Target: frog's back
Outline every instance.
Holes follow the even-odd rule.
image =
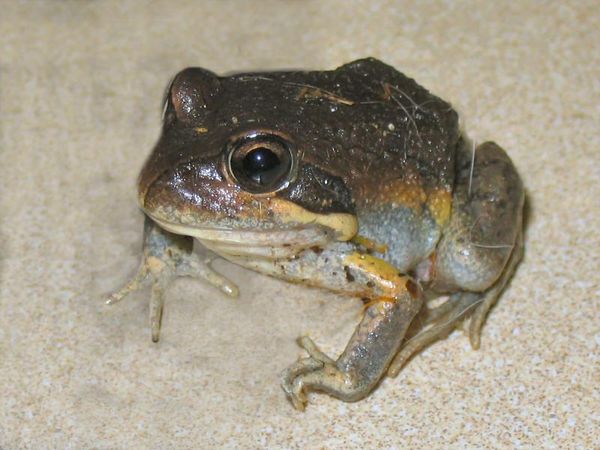
[[[459,136],[457,115],[450,105],[437,97],[392,67],[372,58],[367,58],[347,64],[333,71],[245,73],[223,78],[220,116],[224,122],[234,115],[240,125],[251,121],[252,126],[279,130],[290,135],[301,146],[304,161],[343,178],[349,187],[369,190],[374,178],[398,178],[430,188],[451,188],[454,176],[454,148]]]

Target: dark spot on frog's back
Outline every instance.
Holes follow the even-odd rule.
[[[351,282],[355,281],[355,277],[351,274],[349,266],[344,266],[344,271],[346,276],[346,280],[349,282]]]

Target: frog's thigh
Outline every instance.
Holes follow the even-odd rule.
[[[458,153],[460,169],[453,199],[453,209],[450,221],[437,248],[434,289],[444,291],[465,290],[479,292],[491,286],[500,276],[512,251],[522,226],[523,189],[521,182],[511,161],[502,149],[494,143],[485,143],[477,148],[471,178],[470,161],[471,156],[465,151]]]
[[[459,172],[453,200],[452,216],[436,251],[434,290],[441,292],[481,292],[481,296],[472,296],[472,304],[477,307],[470,336],[474,347],[479,345],[479,329],[487,312],[499,295],[521,257],[522,219],[524,193],[521,181],[511,161],[504,151],[494,143],[489,142],[483,144],[476,149],[474,163],[471,170],[471,152],[464,147],[458,154]]]

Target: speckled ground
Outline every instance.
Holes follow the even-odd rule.
[[[600,140],[598,131],[600,95],[600,9],[597,1],[527,2],[235,1],[175,2],[43,2],[2,0],[0,11],[0,448],[304,448],[467,448],[600,449],[600,291],[599,256]],[[147,295],[137,294],[112,308],[104,305],[103,296],[133,273],[139,257],[142,217],[136,208],[134,183],[138,171],[159,132],[161,94],[172,73],[187,65],[201,65],[219,72],[262,68],[331,68],[366,54],[376,56],[401,69],[457,107],[474,139],[494,138],[507,149],[523,176],[530,197],[525,259],[511,285],[486,322],[481,351],[472,351],[460,331],[414,358],[397,379],[385,381],[368,400],[346,405],[323,395],[313,395],[306,413],[293,411],[278,385],[278,374],[300,354],[294,339],[307,331],[332,355],[341,350],[359,316],[360,305],[325,293],[289,286],[225,263],[219,266],[245,289],[235,302],[199,282],[180,279],[169,292],[160,344],[149,342]]]

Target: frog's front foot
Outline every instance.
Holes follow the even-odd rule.
[[[114,304],[121,300],[130,293],[152,285],[149,313],[152,339],[156,343],[159,339],[161,322],[164,300],[165,290],[175,278],[182,276],[190,276],[200,278],[208,282],[229,296],[237,297],[238,289],[235,284],[221,275],[211,268],[209,258],[203,259],[193,252],[193,241],[191,237],[173,234],[162,229],[146,217],[144,232],[144,248],[142,260],[137,272],[129,282],[119,290],[108,297],[107,304]]]
[[[284,372],[282,378],[282,387],[297,410],[304,410],[307,400],[307,391],[322,391],[343,401],[352,402],[366,397],[384,375],[391,360],[397,352],[405,333],[413,318],[420,308],[422,299],[420,292],[404,290],[392,301],[385,299],[376,300],[367,308],[361,321],[342,354],[335,361],[320,351],[310,338],[304,337],[298,342],[308,352],[309,356],[298,361]]]
[[[307,402],[307,390],[321,390],[345,401],[355,401],[365,396],[369,393],[368,385],[362,385],[354,380],[351,374],[345,372],[338,367],[335,361],[320,351],[309,337],[299,338],[299,343],[308,353],[309,357],[300,359],[282,373],[282,387],[295,408],[300,411],[304,410]]]

